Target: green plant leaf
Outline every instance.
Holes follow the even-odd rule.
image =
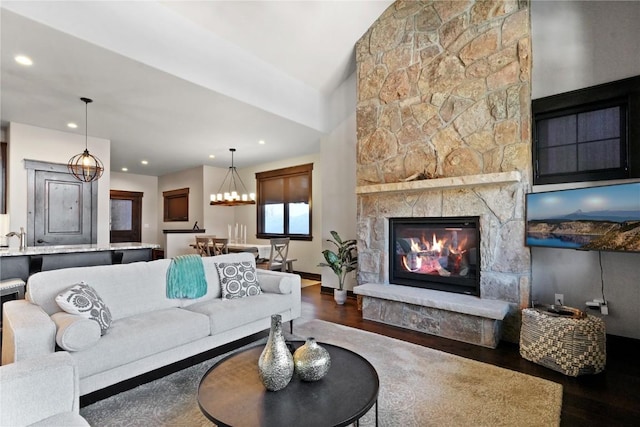
[[[326,262],[319,263],[318,265],[324,267],[330,267],[335,274],[337,275],[339,283],[339,289],[343,288],[344,281],[346,274],[357,269],[358,260],[357,253],[357,240],[353,239],[346,240],[342,240],[336,231],[330,231],[331,234],[334,240],[328,239],[326,240],[337,247],[337,253],[328,249],[322,251],[322,253]]]

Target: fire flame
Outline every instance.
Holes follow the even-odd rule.
[[[433,244],[431,247],[431,251],[439,253],[441,253],[442,249],[442,242],[436,240],[436,236],[434,232],[433,237]]]
[[[419,239],[410,238],[410,252],[401,257],[401,263],[405,270],[414,272],[418,271],[427,273],[434,272],[442,276],[448,276],[453,272],[457,272],[461,270],[463,261],[463,254],[467,251],[466,247],[469,239],[465,236],[461,241],[457,241],[457,234],[455,234],[449,239],[445,238],[439,239],[434,232],[431,241],[424,235]],[[442,267],[440,264],[440,257],[449,257],[449,267]]]

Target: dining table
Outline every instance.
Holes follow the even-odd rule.
[[[257,253],[257,258],[262,259],[270,259],[271,245],[269,244],[243,243],[229,243],[227,247],[229,252],[250,252]]]

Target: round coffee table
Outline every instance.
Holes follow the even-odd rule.
[[[223,359],[210,368],[201,380],[198,391],[198,403],[204,415],[219,426],[344,426],[355,423],[375,405],[376,426],[378,422],[378,413],[377,402],[379,383],[377,372],[371,364],[361,356],[349,350],[329,344],[320,343],[331,355],[331,366],[328,373],[321,380],[314,382],[303,382],[295,374],[290,383],[283,389],[275,392],[267,391],[258,376],[258,359],[265,345],[261,344],[233,354]],[[305,341],[287,341],[295,348],[303,345]]]

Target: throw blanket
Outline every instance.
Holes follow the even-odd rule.
[[[173,258],[167,272],[166,289],[167,298],[198,298],[204,296],[207,291],[207,285],[202,260],[199,255],[181,255]]]

